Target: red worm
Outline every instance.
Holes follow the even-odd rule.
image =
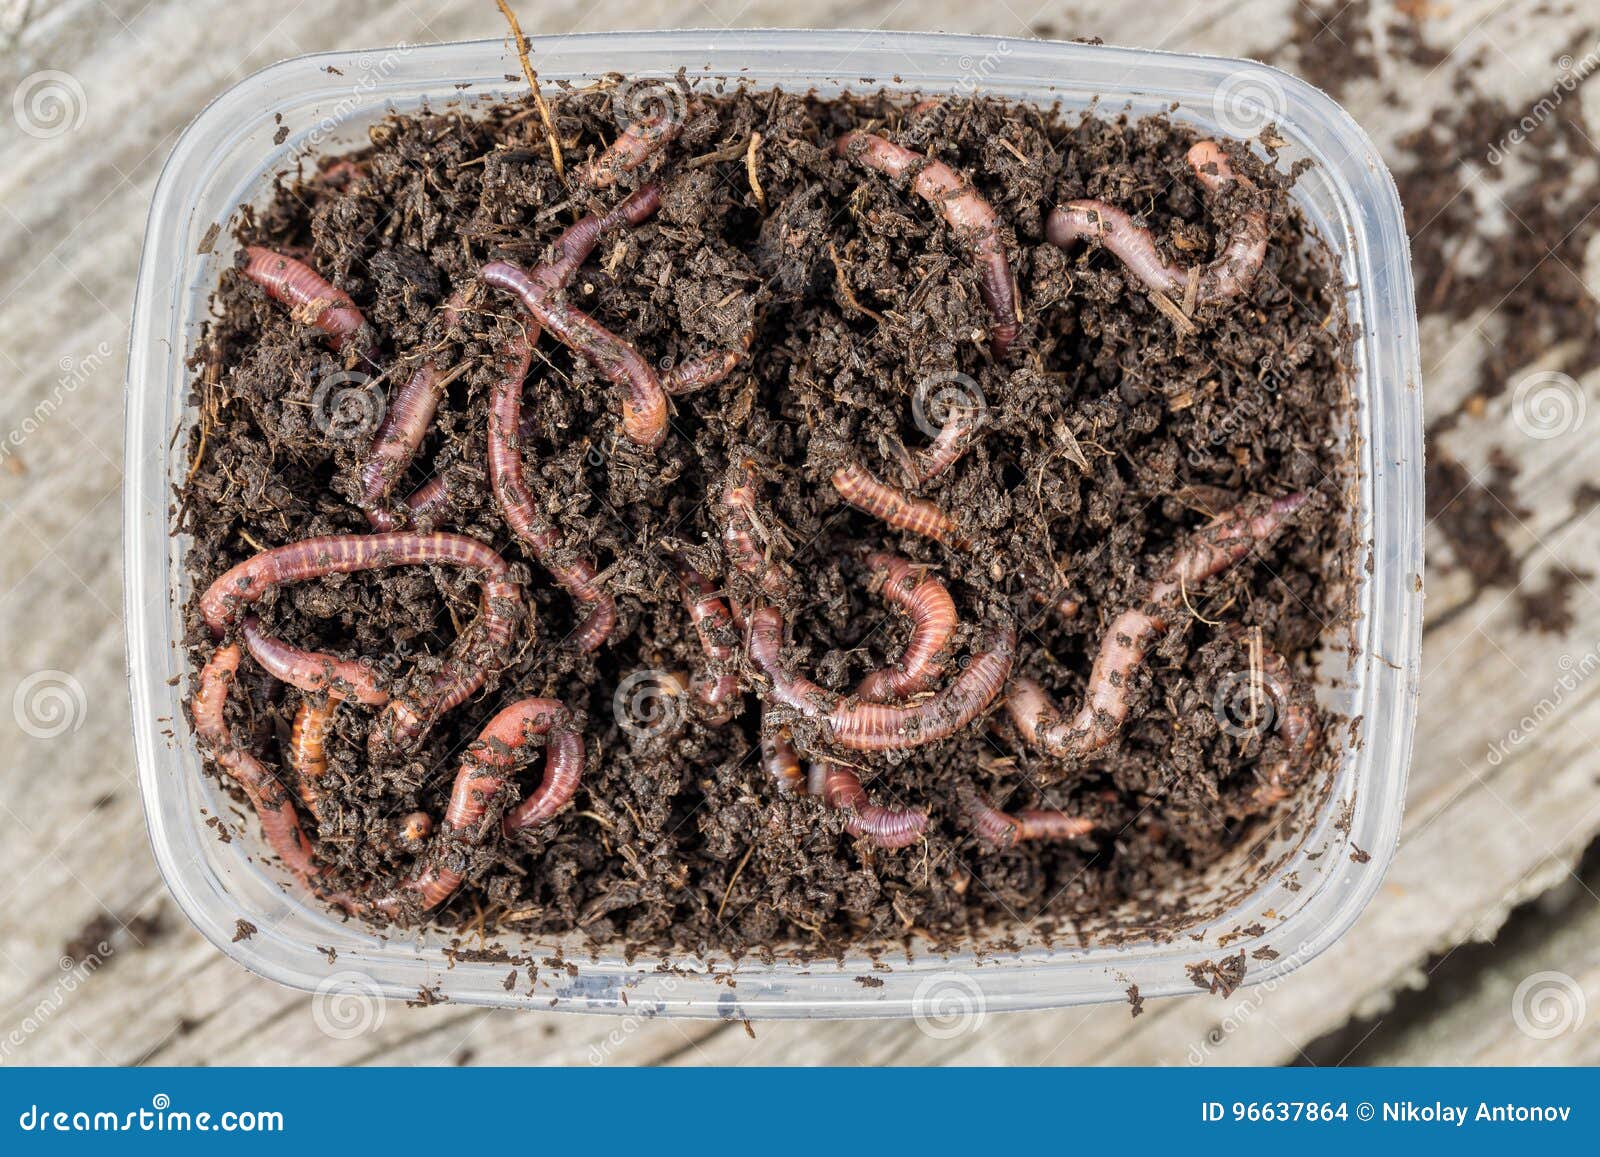
[[[738,652],[738,631],[726,602],[717,592],[717,588],[682,554],[674,553],[672,557],[680,582],[683,602],[710,661],[709,671],[690,680],[691,693],[707,708],[712,721],[719,723],[729,720],[737,703],[740,687],[736,667]]]
[[[907,471],[912,487],[921,487],[943,474],[962,458],[970,447],[969,438],[981,422],[978,418],[953,415],[944,423],[931,445],[917,452],[910,462]]]
[[[632,345],[574,306],[556,300],[555,294],[524,270],[508,262],[496,261],[483,266],[479,274],[487,284],[517,296],[527,310],[545,329],[588,361],[604,378],[628,392],[623,404],[623,431],[630,440],[643,447],[657,447],[665,437],[667,425],[667,400],[655,371]]]
[[[875,134],[848,131],[834,144],[837,154],[896,179],[911,172],[911,189],[941,213],[962,243],[967,246],[978,268],[979,290],[992,316],[991,349],[996,359],[1003,359],[1019,331],[1020,316],[1016,284],[999,233],[998,216],[990,203],[978,194],[969,182],[944,163],[893,143]]]
[[[574,642],[582,652],[593,651],[605,643],[618,620],[615,601],[599,582],[598,571],[592,559],[566,551],[558,529],[545,517],[526,480],[520,446],[520,427],[524,381],[531,362],[531,342],[525,335],[511,340],[501,354],[503,371],[491,391],[488,430],[489,479],[498,505],[509,527],[559,583],[587,613],[574,634]]]
[[[311,694],[326,694],[340,698],[351,697],[368,706],[384,706],[391,697],[380,685],[377,677],[369,665],[358,661],[340,659],[329,654],[301,649],[263,633],[257,618],[252,615],[245,618],[242,631],[245,642],[253,657],[274,678]]]
[[[679,396],[696,392],[717,384],[726,379],[745,357],[743,351],[726,351],[702,355],[680,362],[668,370],[661,377],[662,390],[669,396]]]
[[[1076,714],[1068,718],[1039,684],[1029,679],[1018,679],[1006,704],[1011,717],[1024,739],[1061,758],[1084,755],[1103,747],[1118,732],[1128,713],[1127,691],[1133,673],[1142,664],[1149,646],[1168,629],[1172,612],[1187,595],[1246,556],[1253,547],[1270,539],[1307,497],[1297,494],[1273,501],[1260,514],[1247,513],[1247,505],[1234,509],[1191,536],[1178,550],[1147,594],[1146,607],[1125,609],[1112,620],[1091,668],[1085,701]]]
[[[509,568],[502,557],[478,540],[458,534],[389,532],[380,534],[319,536],[265,551],[224,572],[201,597],[200,610],[214,637],[220,639],[243,606],[255,602],[272,587],[332,575],[406,565],[455,565],[484,571],[480,602],[483,646],[470,649],[459,640],[423,702],[391,699],[379,724],[370,733],[377,748],[391,742],[406,745],[420,738],[434,718],[459,704],[485,682],[491,666],[508,651],[515,624],[522,612],[521,588],[509,579]]]
[[[960,532],[954,520],[936,504],[909,496],[900,488],[884,483],[858,463],[853,462],[835,471],[830,480],[841,499],[850,506],[880,519],[892,527],[929,538],[955,549],[968,550],[971,544]]]
[[[374,528],[380,530],[396,530],[405,520],[384,508],[383,503],[395,485],[408,469],[435,416],[442,394],[440,382],[444,375],[426,360],[389,399],[386,413],[375,434],[359,473],[361,488],[360,504]],[[453,327],[467,299],[468,288],[455,291],[440,309],[447,327]],[[406,505],[415,514],[421,502],[434,500],[431,494],[424,500],[419,491]]]
[[[236,746],[225,718],[226,703],[243,653],[238,642],[218,647],[199,675],[199,686],[190,706],[197,736],[209,745],[214,759],[244,790],[254,806],[267,841],[286,866],[304,879],[320,874],[321,868],[314,863],[312,846],[302,828],[288,792],[257,758]]]
[[[572,726],[571,712],[562,704],[552,699],[530,698],[517,701],[494,716],[463,756],[442,826],[446,836],[473,835],[512,772],[515,752],[536,736],[548,734],[544,772],[538,788],[502,819],[501,830],[508,839],[555,816],[573,798],[585,767],[585,750],[581,734]],[[407,881],[403,888],[418,895],[424,911],[443,903],[459,886],[464,876],[459,868],[435,862]],[[380,906],[391,911],[400,905],[395,898]]]
[[[1005,847],[1024,841],[1034,840],[1047,841],[1077,839],[1092,832],[1096,826],[1093,821],[1058,810],[1027,809],[1014,813],[1007,813],[995,808],[974,789],[968,788],[962,794],[961,804],[963,815],[976,834],[988,842]]]
[[[311,324],[325,332],[332,347],[338,351],[367,325],[364,316],[345,292],[336,288],[305,263],[258,246],[246,247],[248,260],[242,271],[245,276],[262,287],[270,297],[288,306],[296,320]]]
[[[785,563],[771,561],[769,554],[774,537],[763,525],[757,507],[755,462],[746,458],[731,469],[719,503],[722,520],[722,537],[724,549],[732,566],[754,580],[763,594],[775,600],[784,600],[793,589],[793,576]],[[768,543],[766,548],[758,544],[758,537]]]
[[[925,811],[873,804],[855,771],[837,762],[812,763],[812,781],[820,781],[819,793],[825,806],[850,813],[846,829],[853,835],[867,837],[880,848],[897,849],[919,842],[926,829],[929,817]]]
[[[630,123],[613,142],[595,159],[577,168],[575,175],[580,184],[597,190],[611,187],[624,175],[640,167],[658,151],[677,137],[682,127],[680,118],[665,113],[640,118]]]
[[[863,751],[902,750],[941,740],[964,728],[993,702],[1010,674],[1017,640],[1016,628],[1008,625],[998,631],[986,650],[972,654],[963,671],[932,696],[912,706],[880,704],[847,699],[786,668],[781,659],[785,620],[775,607],[755,609],[750,618],[748,649],[751,659],[770,681],[772,699],[823,725],[827,738],[840,748]]]
[[[769,729],[766,720],[766,709],[763,705],[762,716],[762,735],[760,747],[760,761],[762,769],[782,794],[789,795],[806,794],[806,778],[801,769],[798,755],[793,745],[789,728],[776,726]]]
[[[860,699],[871,701],[901,701],[929,689],[943,671],[939,659],[958,622],[956,607],[944,585],[926,574],[926,568],[916,566],[901,557],[873,551],[865,559],[884,598],[912,618],[913,631],[897,663],[868,673],[854,692]]]
[[[330,693],[323,701],[317,702],[309,698],[302,701],[293,722],[289,748],[289,765],[296,772],[299,795],[314,818],[320,820],[319,806],[323,797],[319,782],[327,775],[326,739],[332,728],[333,720],[341,699],[339,695]]]
[[[427,528],[431,520],[447,507],[451,498],[447,476],[440,474],[425,483],[406,499],[405,504],[409,512],[409,522],[420,528]],[[375,521],[374,527],[381,530],[394,528],[382,525]]]
[[[1261,782],[1252,794],[1255,802],[1267,808],[1288,797],[1288,785],[1314,753],[1320,734],[1314,697],[1305,682],[1296,677],[1287,660],[1277,650],[1262,646],[1262,682],[1274,706],[1279,745],[1270,758],[1264,756],[1257,770]]]
[[[1063,248],[1083,240],[1095,240],[1115,255],[1134,275],[1152,289],[1182,300],[1191,275],[1190,269],[1163,261],[1150,231],[1134,224],[1128,213],[1098,200],[1075,200],[1050,212],[1046,225],[1046,239]],[[1264,259],[1268,241],[1268,225],[1264,207],[1247,209],[1218,258],[1197,273],[1197,302],[1215,302],[1236,296],[1250,289]],[[1216,196],[1236,182],[1251,190],[1257,187],[1248,178],[1236,176],[1223,150],[1212,140],[1194,144],[1185,158],[1209,197]]]

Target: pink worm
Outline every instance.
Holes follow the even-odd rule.
[[[307,698],[301,702],[293,721],[289,746],[289,765],[296,774],[299,795],[314,819],[321,820],[319,811],[322,798],[320,781],[327,774],[326,739],[332,729],[333,721],[342,698],[337,692],[330,692],[320,703]]]
[[[775,726],[769,729],[766,720],[766,707],[762,708],[762,735],[760,747],[760,763],[764,772],[783,795],[806,794],[806,778],[801,769],[798,755],[793,745],[791,734],[787,727]]]
[[[731,469],[719,505],[722,516],[722,536],[724,549],[732,566],[755,581],[762,593],[775,600],[784,600],[793,589],[793,576],[784,563],[770,561],[767,550],[756,542],[760,520],[757,514],[756,470],[754,461],[745,459]],[[735,618],[741,618],[739,608],[734,607]]]
[[[944,423],[931,445],[917,452],[907,469],[911,486],[921,487],[945,473],[964,457],[970,446],[968,439],[980,424],[977,420],[953,416]]]
[[[1132,674],[1143,662],[1149,646],[1168,629],[1171,613],[1180,599],[1244,558],[1256,546],[1270,539],[1307,498],[1303,492],[1273,501],[1261,514],[1248,514],[1244,505],[1225,514],[1184,542],[1148,593],[1145,608],[1128,608],[1113,619],[1091,668],[1085,701],[1074,717],[1067,717],[1037,682],[1018,678],[1007,701],[1008,712],[1023,738],[1060,758],[1085,755],[1101,748],[1115,736],[1128,715],[1127,691]]]
[[[683,602],[711,664],[709,671],[691,679],[691,692],[707,708],[713,722],[722,723],[730,719],[739,695],[740,685],[736,669],[738,632],[726,601],[717,593],[717,589],[684,555],[675,553],[672,557],[680,582]]]
[[[770,681],[772,699],[821,724],[828,738],[840,748],[863,751],[902,750],[941,740],[965,727],[991,704],[1005,683],[1013,663],[1017,637],[1015,627],[1008,625],[998,630],[988,649],[972,655],[964,670],[936,694],[912,706],[888,705],[847,699],[790,670],[781,661],[785,620],[775,607],[761,607],[750,616],[748,649],[751,659]]]
[[[266,840],[281,860],[302,879],[308,880],[323,871],[314,863],[312,846],[302,828],[288,792],[256,757],[236,746],[225,718],[226,703],[243,653],[238,642],[218,647],[199,675],[199,686],[190,705],[196,734],[210,746],[216,762],[243,788],[255,808]]]
[[[1287,660],[1276,650],[1263,646],[1262,651],[1262,677],[1265,687],[1275,706],[1277,728],[1281,745],[1271,758],[1263,758],[1257,771],[1262,781],[1252,794],[1255,801],[1263,807],[1270,807],[1288,797],[1287,784],[1314,753],[1320,734],[1314,698],[1306,684],[1296,677]]]
[[[525,476],[520,447],[523,390],[539,328],[535,321],[529,331],[511,340],[501,352],[503,372],[491,391],[488,433],[490,483],[503,516],[516,535],[587,613],[573,637],[580,651],[592,651],[604,644],[615,626],[617,615],[614,599],[600,584],[593,560],[579,555],[565,559],[560,533],[543,515]],[[555,241],[556,256],[533,270],[528,278],[553,290],[564,287],[607,231],[624,223],[638,225],[659,206],[659,187],[652,185],[641,188],[604,216],[588,215],[570,227]]]
[[[429,362],[424,361],[404,384],[391,395],[383,420],[377,430],[359,473],[361,488],[360,504],[374,528],[385,531],[398,529],[406,520],[383,507],[384,501],[411,463],[436,414],[441,398],[439,382],[444,375]],[[406,506],[413,515],[442,502],[444,497],[443,482],[437,478],[407,500]],[[440,309],[446,326],[453,329],[467,298],[467,289],[457,289]]]
[[[998,216],[990,203],[978,194],[970,183],[944,163],[893,143],[875,134],[848,131],[835,142],[835,153],[896,179],[911,172],[911,189],[940,212],[970,253],[977,266],[980,292],[992,316],[991,349],[996,359],[1003,359],[1019,331],[1020,314],[1015,280],[999,235]]]
[[[659,150],[676,138],[682,126],[677,118],[662,113],[633,120],[599,156],[576,169],[575,177],[580,184],[597,190],[611,187],[624,175],[638,168]]]
[[[862,700],[883,702],[906,699],[929,689],[941,673],[940,656],[959,620],[954,603],[944,585],[901,557],[874,551],[865,559],[885,599],[905,612],[912,619],[913,631],[898,662],[866,674],[854,692]]]
[[[1191,269],[1164,262],[1149,230],[1135,225],[1126,212],[1099,200],[1075,200],[1050,212],[1046,225],[1046,238],[1063,249],[1083,240],[1097,241],[1116,256],[1140,280],[1151,288],[1181,300],[1185,295]],[[1259,272],[1268,245],[1268,227],[1265,209],[1257,207],[1245,212],[1220,256],[1198,273],[1196,301],[1206,303],[1228,299],[1248,290]],[[1195,144],[1185,157],[1208,196],[1217,196],[1236,181],[1252,191],[1256,187],[1248,178],[1236,176],[1226,156],[1216,142],[1207,140]]]
[[[410,565],[456,565],[484,572],[480,601],[484,645],[477,654],[459,641],[421,704],[394,697],[386,706],[384,719],[372,730],[372,743],[379,748],[389,742],[408,745],[420,738],[435,717],[452,709],[484,684],[491,664],[508,652],[515,623],[522,613],[521,587],[509,579],[509,568],[502,557],[480,541],[458,534],[389,532],[377,534],[320,536],[265,551],[224,572],[202,595],[199,608],[214,637],[220,640],[240,610],[277,585],[301,582],[328,575]]]
[[[244,620],[242,634],[253,658],[273,677],[308,693],[336,695],[340,698],[351,697],[368,706],[385,706],[390,698],[367,663],[346,660],[324,653],[301,649],[262,632],[257,616],[251,615]]]
[[[1076,839],[1090,833],[1097,827],[1092,821],[1060,810],[1027,809],[1014,813],[1007,813],[995,808],[973,788],[963,793],[962,810],[972,829],[984,840],[1003,847],[1019,842],[1033,840],[1047,841]]]
[[[270,297],[288,306],[296,319],[311,324],[325,332],[333,349],[339,351],[367,325],[364,316],[347,293],[335,287],[305,263],[259,246],[246,247],[248,260],[242,271],[245,276],[262,287]]]
[[[656,372],[633,346],[570,304],[556,301],[556,295],[524,270],[508,262],[496,261],[483,266],[479,274],[488,285],[516,295],[526,309],[545,329],[588,361],[604,378],[628,392],[623,404],[623,431],[631,441],[650,449],[664,441],[667,425],[667,400]]]
[[[954,519],[934,503],[909,496],[900,488],[884,483],[858,463],[853,462],[835,471],[831,478],[832,485],[845,503],[883,521],[892,527],[928,538],[955,549],[970,549],[971,543],[960,531]]]
[[[502,818],[501,831],[509,839],[552,818],[573,799],[584,769],[587,756],[581,734],[572,725],[571,712],[557,700],[528,697],[509,706],[493,717],[465,753],[455,781],[443,823],[443,835],[473,835],[513,770],[515,752],[536,736],[548,734],[544,774],[536,790]],[[463,880],[461,869],[435,862],[404,883],[404,891],[416,893],[424,910],[435,908],[451,896]],[[403,905],[397,896],[380,903],[379,908],[393,913]]]
[[[857,773],[844,765],[828,762],[811,764],[812,783],[819,783],[817,793],[828,808],[850,812],[846,829],[853,835],[866,837],[879,847],[886,849],[902,848],[920,841],[930,819],[925,811],[874,804],[865,790]]]

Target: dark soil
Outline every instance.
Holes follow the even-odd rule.
[[[387,894],[415,865],[390,835],[395,818],[416,808],[441,816],[461,751],[497,708],[526,695],[554,695],[580,712],[590,761],[575,804],[519,847],[494,838],[472,849],[469,882],[432,918],[444,926],[587,933],[597,943],[743,954],[795,947],[823,953],[920,932],[943,944],[1042,915],[1061,926],[1182,884],[1262,821],[1250,799],[1261,744],[1225,733],[1212,709],[1220,679],[1246,666],[1230,627],[1257,626],[1299,673],[1309,672],[1323,628],[1350,622],[1355,564],[1343,451],[1348,341],[1339,272],[1288,204],[1291,175],[1230,149],[1270,205],[1273,232],[1265,269],[1246,300],[1198,310],[1193,335],[1180,335],[1107,253],[1067,254],[1042,242],[1046,208],[1071,197],[1097,196],[1138,211],[1179,261],[1206,260],[1240,206],[1209,212],[1183,162],[1190,132],[1162,119],[1072,121],[983,99],[905,124],[904,103],[743,93],[699,98],[661,170],[666,202],[654,221],[606,240],[573,286],[580,304],[662,364],[720,348],[753,323],[753,356],[723,385],[678,400],[667,443],[647,453],[620,438],[616,391],[547,337],[530,378],[524,446],[528,477],[562,521],[569,543],[598,559],[623,615],[609,646],[587,657],[566,646],[573,605],[510,535],[484,483],[489,359],[515,315],[475,315],[476,335],[440,364],[463,364],[402,494],[445,471],[463,496],[444,526],[483,538],[516,563],[537,612],[509,669],[437,725],[414,758],[370,764],[364,739],[375,712],[346,703],[330,743],[334,791],[313,834],[335,881],[359,895]],[[1272,545],[1210,585],[1133,681],[1129,724],[1099,756],[1070,770],[1025,747],[997,716],[934,746],[865,761],[863,778],[880,800],[929,808],[933,818],[923,843],[889,853],[846,835],[843,815],[777,792],[758,767],[756,695],[730,725],[710,726],[689,709],[659,735],[624,730],[613,697],[632,672],[692,672],[705,666],[664,551],[686,545],[718,582],[728,573],[707,501],[732,461],[760,462],[767,515],[786,537],[804,596],[788,607],[796,659],[826,685],[843,689],[899,652],[907,624],[867,590],[855,549],[874,544],[932,564],[961,609],[960,655],[981,626],[1011,616],[1025,626],[1017,670],[1075,701],[1104,626],[1183,536],[1240,496],[1310,491],[1314,498]],[[382,340],[382,363],[431,348],[434,307],[494,256],[532,264],[576,212],[610,205],[622,192],[577,199],[555,175],[537,116],[522,105],[391,120],[374,131],[358,178],[286,175],[272,204],[238,226],[239,239],[299,255],[352,295]],[[351,496],[361,440],[332,437],[313,419],[317,384],[347,368],[320,337],[236,273],[226,274],[196,366],[199,411],[179,521],[196,590],[255,551],[316,534],[369,530]],[[258,605],[264,626],[298,645],[387,661],[397,679],[426,671],[476,615],[476,588],[459,572],[418,569],[371,572],[280,589]],[[977,447],[924,493],[957,515],[974,548],[962,552],[899,533],[842,505],[826,480],[847,452],[893,479],[900,450],[925,445],[910,406],[920,380],[955,369],[980,385],[989,419]],[[991,360],[975,273],[950,229],[920,199],[828,151],[842,129],[872,125],[967,172],[1004,219],[1027,322],[1007,365]],[[953,801],[968,780],[1006,807],[1063,806],[1099,821],[1088,839],[998,851],[974,842]],[[299,697],[245,660],[230,708],[235,733],[278,768]],[[616,136],[605,92],[554,101],[569,167]],[[765,213],[752,193],[741,145],[755,129]],[[1071,620],[1043,608],[1037,596],[1065,589],[1084,603]],[[191,603],[188,644],[197,667],[213,647]],[[1181,923],[1181,904],[1149,911],[1151,922]]]

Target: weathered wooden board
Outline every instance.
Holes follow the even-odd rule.
[[[0,884],[0,1062],[329,1063],[1292,1063],[1317,1038],[1385,1010],[1396,994],[1426,984],[1428,964],[1463,942],[1492,938],[1512,907],[1561,883],[1599,830],[1600,620],[1592,582],[1575,593],[1576,625],[1568,638],[1525,634],[1509,591],[1474,593],[1460,575],[1431,573],[1425,690],[1402,849],[1379,897],[1340,944],[1285,981],[1233,996],[1153,1002],[1133,1021],[1126,1006],[991,1018],[953,1039],[934,1039],[912,1024],[848,1023],[724,1025],[505,1014],[457,1008],[333,1007],[244,974],[186,928],[155,875],[132,777],[120,624],[121,371],[145,205],[174,133],[216,92],[274,58],[325,48],[503,35],[493,2],[336,4],[152,0],[0,4],[0,96],[53,69],[69,74],[66,131],[42,138],[0,115],[0,438],[10,438],[0,468],[0,692],[16,709],[0,715],[0,838],[12,866]],[[1298,0],[1046,3],[1035,12],[931,2],[694,3],[644,0],[629,4],[521,4],[530,33],[679,25],[930,27],[1004,34],[1099,35],[1110,41],[1268,58],[1293,68]],[[1382,59],[1382,81],[1402,81],[1403,104],[1388,102],[1379,79],[1352,83],[1345,101],[1382,146],[1451,101],[1457,61],[1487,44],[1499,67],[1482,83],[1530,104],[1553,83],[1552,59],[1571,45],[1582,18],[1478,0],[1425,5],[1375,3],[1360,18],[1381,50],[1393,22],[1419,16],[1429,44],[1458,52],[1439,67]],[[1379,1060],[1595,1061],[1594,1033],[1523,1031],[1511,1009],[1519,985],[1533,973],[1561,972],[1600,1009],[1595,896],[1569,882],[1566,914],[1551,934],[1522,939],[1449,1011],[1380,1039]],[[1600,475],[1600,450],[1581,428],[1556,441],[1527,438],[1512,419],[1509,397],[1448,435],[1444,445],[1473,471],[1484,471],[1496,446],[1519,462],[1522,515],[1510,536],[1529,576],[1600,557],[1600,529],[1570,503],[1578,483]],[[1472,323],[1424,327],[1429,413],[1453,410],[1502,324],[1490,311]],[[103,959],[91,976],[60,966],[64,947],[87,928]],[[1600,287],[1600,254],[1584,279]]]

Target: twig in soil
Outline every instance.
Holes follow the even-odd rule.
[[[1189,584],[1198,586],[1239,562],[1256,546],[1272,538],[1306,499],[1303,493],[1276,500],[1262,510],[1258,504],[1244,504],[1198,532],[1180,546],[1158,580],[1149,589],[1143,606],[1127,608],[1113,619],[1093,663],[1083,706],[1071,717],[1066,716],[1037,681],[1019,678],[1005,705],[1023,739],[1062,759],[1085,755],[1105,746],[1116,735],[1128,713],[1127,693],[1133,672],[1142,664],[1149,647],[1169,628],[1172,607],[1180,600],[1186,603]]]
[[[497,5],[508,23],[522,71],[529,84],[536,107],[544,127],[553,164],[558,178],[565,179],[564,161],[551,114],[540,88],[536,71],[532,68],[529,56],[529,41],[522,32],[518,19],[506,0],[496,0]]]
[[[790,670],[781,659],[785,626],[782,614],[774,607],[762,607],[750,614],[748,652],[753,663],[769,679],[772,700],[821,725],[826,739],[839,748],[861,751],[904,750],[945,739],[968,725],[994,701],[1010,674],[1017,641],[1016,627],[1008,624],[994,631],[985,649],[971,655],[964,669],[936,694],[914,705],[890,705],[847,699]]]
[[[1128,213],[1101,200],[1075,200],[1051,211],[1046,223],[1046,238],[1063,249],[1085,240],[1096,241],[1116,256],[1131,273],[1155,293],[1166,295],[1169,310],[1161,310],[1175,320],[1193,310],[1180,310],[1170,299],[1181,296],[1187,303],[1213,303],[1239,295],[1250,289],[1264,259],[1268,241],[1268,225],[1265,207],[1258,206],[1245,210],[1221,254],[1201,271],[1191,291],[1189,269],[1168,263],[1161,257],[1150,231],[1134,224]],[[1257,186],[1246,177],[1236,176],[1225,153],[1214,140],[1195,143],[1185,158],[1209,198],[1214,198],[1236,183],[1253,192]]]
[[[717,909],[716,920],[721,921],[733,889],[734,885],[751,858],[755,850],[756,845],[753,841],[747,849],[729,880]]]
[[[827,808],[849,812],[846,829],[851,835],[868,837],[877,847],[891,850],[906,847],[919,841],[926,830],[929,819],[927,811],[872,803],[855,770],[830,760],[811,763],[810,771],[811,793],[820,797]]]
[[[856,461],[835,471],[831,478],[832,485],[845,503],[883,521],[894,528],[923,536],[958,550],[970,549],[970,542],[960,532],[954,520],[940,507],[929,501],[912,497],[899,488],[883,482]]]
[[[835,244],[830,241],[828,247],[831,262],[835,269],[835,281],[841,295],[849,307],[870,318],[881,326],[886,320],[882,314],[866,306],[857,299],[846,278],[844,267],[840,260]]]
[[[912,633],[902,653],[894,663],[866,674],[854,692],[861,699],[875,702],[902,701],[928,690],[942,673],[941,656],[958,622],[957,608],[944,585],[901,557],[874,551],[865,557],[876,587],[886,600],[906,613],[912,620]]]
[[[876,134],[854,131],[841,135],[835,143],[835,153],[895,179],[910,174],[912,190],[942,214],[961,243],[966,246],[978,267],[979,289],[992,317],[990,339],[993,356],[1002,361],[1019,331],[1021,316],[1016,283],[999,234],[998,218],[991,204],[966,180],[944,163],[895,144]]]

